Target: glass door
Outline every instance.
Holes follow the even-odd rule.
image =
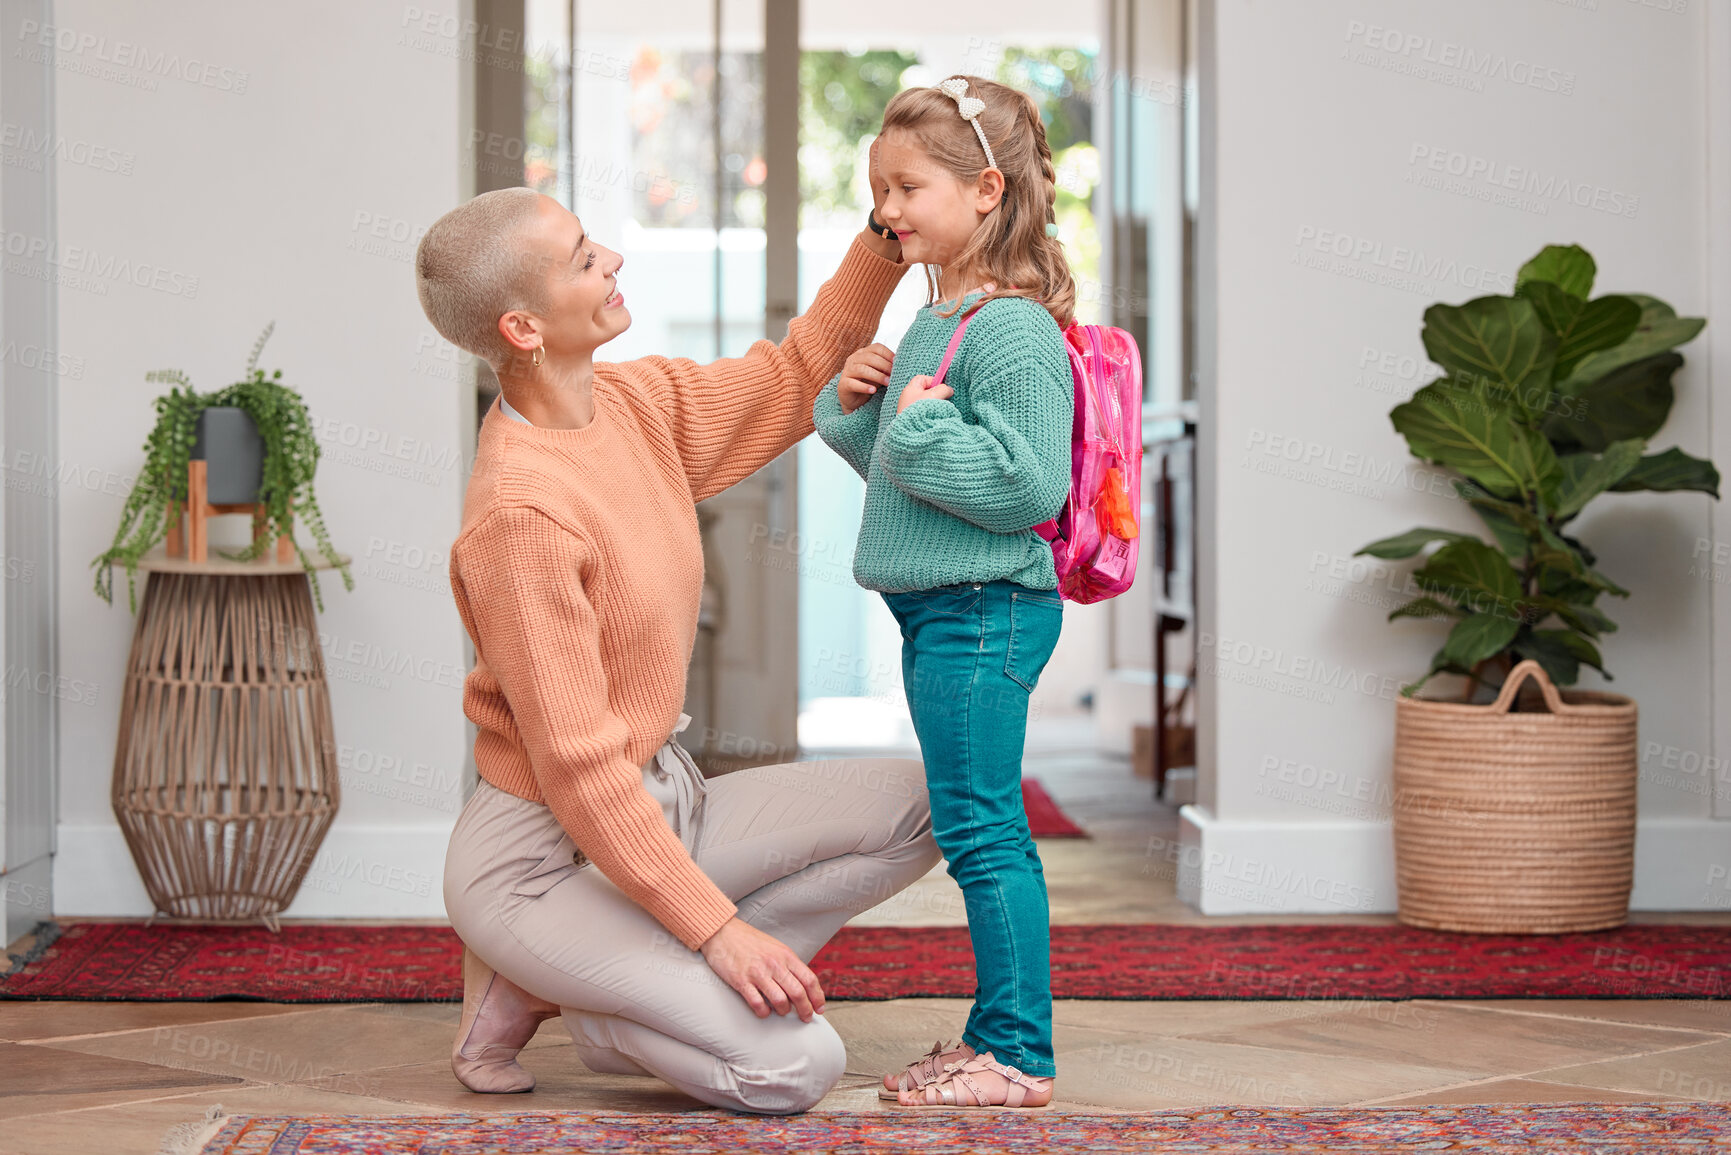
[[[626,257],[620,284],[656,287],[631,297],[632,327],[601,352],[610,361],[653,354],[709,359],[741,353],[763,330],[763,31],[762,0],[666,0],[650,8],[599,0],[530,0],[526,86],[526,180],[571,208],[594,236]]]
[[[1124,0],[1055,8],[1046,0],[1000,0],[985,23],[973,9],[930,8],[913,20],[885,21],[882,11],[837,0],[803,0],[797,43],[779,22],[776,61],[766,59],[765,0],[666,0],[650,8],[602,0],[528,0],[523,165],[528,182],[570,206],[597,237],[626,256],[620,284],[631,297],[633,327],[601,352],[609,360],[659,354],[706,360],[739,353],[766,331],[766,266],[787,238],[797,253],[797,295],[779,272],[771,308],[779,319],[808,307],[820,283],[833,272],[867,212],[866,150],[895,91],[957,73],[988,76],[1028,92],[1040,105],[1057,172],[1059,225],[1078,279],[1080,320],[1120,323],[1114,302],[1125,295],[1101,262],[1111,249],[1105,182],[1112,100],[1102,74],[1101,33]],[[815,751],[914,747],[901,681],[899,632],[880,598],[854,584],[852,558],[863,499],[863,482],[814,436],[786,458],[702,507],[710,583],[686,705],[698,723],[688,745],[749,762]],[[767,133],[790,140],[789,109],[767,109],[766,72],[774,84],[797,51],[798,214],[768,204]],[[1045,680],[1080,704],[1108,639],[1103,622],[1070,626]],[[923,269],[907,275],[885,314],[876,339],[893,348],[927,296]]]
[[[589,232],[625,258],[618,278],[633,317],[629,330],[599,350],[598,359],[617,362],[655,354],[704,362],[741,354],[765,333],[765,283],[764,0],[664,0],[652,6],[601,0],[529,0],[525,90],[525,179],[573,209]],[[680,740],[711,763],[709,770],[793,754],[793,644],[776,645],[776,613],[794,600],[793,577],[754,561],[755,537],[782,530],[781,470],[774,465],[697,507],[704,540],[706,580],[685,705],[694,725]]]
[[[889,99],[904,86],[932,84],[954,73],[986,76],[1027,92],[1039,103],[1058,175],[1058,220],[1078,282],[1080,320],[1102,322],[1101,243],[1094,196],[1102,175],[1095,135],[1099,38],[1088,6],[1079,9],[1020,2],[994,5],[987,36],[977,12],[965,8],[921,10],[917,21],[898,21],[890,36],[878,11],[832,0],[805,0],[800,65],[800,308],[805,308],[861,226],[872,202],[866,179],[866,153]],[[878,595],[861,589],[852,578],[852,557],[860,523],[865,483],[820,440],[812,437],[799,446],[798,522],[800,747],[806,752],[916,748],[901,678],[899,629]],[[924,270],[907,275],[886,311],[876,339],[893,349],[927,296]]]

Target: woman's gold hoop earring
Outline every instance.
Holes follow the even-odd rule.
[[[532,352],[532,366],[537,368],[541,366],[545,358],[544,345],[537,345]]]

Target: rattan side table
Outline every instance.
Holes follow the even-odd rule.
[[[298,561],[234,562],[216,555],[199,562],[158,551],[139,561],[148,578],[134,633],[123,692],[112,788],[112,806],[158,915],[209,922],[263,922],[275,930],[278,916],[291,902],[338,810],[340,791],[328,691],[309,581]]]

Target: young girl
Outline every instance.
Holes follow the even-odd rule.
[[[1062,613],[1051,547],[1033,528],[1057,515],[1069,488],[1073,382],[1060,328],[1071,322],[1075,289],[1054,224],[1055,175],[1038,109],[1027,96],[993,81],[961,76],[898,94],[886,108],[877,164],[888,187],[879,222],[900,237],[904,259],[927,265],[931,296],[894,352],[876,344],[857,351],[814,403],[816,429],[866,480],[865,508],[853,566],[856,581],[881,593],[901,627],[905,691],[925,762],[936,838],[964,895],[979,983],[961,1044],[933,1051],[885,1080],[883,1096],[907,1105],[1045,1106],[1053,1094],[1048,908],[1041,864],[1022,807],[1020,780],[1029,696],[1059,637]],[[931,379],[963,315],[980,305],[942,382]]]

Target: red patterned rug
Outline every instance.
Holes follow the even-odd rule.
[[[1088,838],[1088,834],[1068,817],[1037,779],[1024,778],[1021,785],[1024,804],[1032,836],[1036,838]]]
[[[773,1117],[702,1113],[651,1115],[561,1113],[412,1116],[233,1116],[202,1149],[202,1155],[375,1155],[400,1152],[577,1155],[603,1151],[617,1155],[670,1151],[740,1155],[856,1155],[916,1150],[925,1155],[1038,1155],[1069,1152],[1124,1153],[1208,1152],[1212,1155],[1363,1155],[1381,1152],[1471,1152],[1477,1155],[1694,1155],[1723,1150],[1731,1109],[1718,1103],[1563,1104],[1355,1108],[1226,1108],[1169,1110],[1146,1114],[1092,1115],[1045,1112],[936,1112],[916,1117],[894,1111]]]
[[[1052,993],[1060,998],[1157,1000],[1495,998],[1731,998],[1731,927],[1638,925],[1588,934],[1549,936],[1458,935],[1397,926],[1259,925],[1242,926],[1098,925],[1052,927]],[[276,935],[262,927],[221,927],[94,922],[45,927],[37,948],[0,979],[0,999],[179,1001],[250,999],[284,1002],[439,1001],[460,998],[459,942],[448,926],[287,924]],[[831,999],[876,1000],[906,997],[970,997],[976,985],[966,927],[848,927],[812,963]]]

